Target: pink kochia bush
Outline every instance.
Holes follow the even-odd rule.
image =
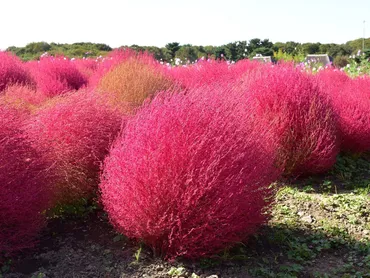
[[[72,61],[76,66],[79,71],[88,79],[92,76],[99,66],[100,60],[99,58],[95,59],[89,58],[85,58],[81,59],[76,59]]]
[[[10,53],[0,51],[0,95],[3,90],[9,85],[16,84],[29,85],[33,83],[31,77],[23,66],[22,62],[14,55]]]
[[[184,89],[188,89],[197,88],[201,86],[215,87],[220,86],[224,87],[226,84],[231,87],[238,86],[241,78],[247,74],[256,70],[263,66],[260,62],[247,60],[241,60],[236,63],[231,64],[226,61],[222,61],[209,59],[207,60],[200,60],[196,63],[191,65],[168,68],[169,76]]]
[[[179,256],[193,258],[212,255],[237,242],[247,239],[262,224],[269,218],[266,212],[271,203],[275,189],[268,185],[278,177],[278,170],[274,166],[275,147],[266,126],[262,127],[250,115],[245,107],[245,98],[240,98],[240,94],[220,88],[216,89],[199,89],[170,96],[165,93],[159,94],[150,104],[146,104],[133,118],[128,121],[124,130],[116,141],[105,163],[101,186],[102,200],[111,221],[118,230],[128,236],[142,241],[151,246],[156,254],[172,259]]]
[[[196,63],[191,65],[174,67],[168,69],[170,76],[185,89],[196,88],[200,86],[216,86],[220,84],[220,83],[224,84],[226,80],[230,80],[230,73],[229,66],[226,61],[206,60],[200,60]]]
[[[61,204],[70,203],[83,198],[89,199],[94,196],[97,190],[100,165],[108,151],[111,143],[120,129],[122,116],[109,108],[108,108],[103,99],[91,92],[80,91],[73,94],[68,94],[52,100],[36,112],[32,118],[28,121],[27,128],[28,135],[31,139],[36,149],[43,153],[50,164],[50,171],[56,177],[56,181],[54,188],[54,204]]]
[[[55,57],[47,56],[41,58],[40,61],[32,61],[27,63],[26,65],[31,73],[36,83],[38,90],[42,92],[45,96],[49,97],[53,97],[59,95],[72,91],[77,90],[86,85],[88,81],[86,77],[79,71],[74,63],[68,59],[63,57]]]
[[[0,264],[4,256],[10,256],[25,248],[32,247],[39,232],[44,225],[44,218],[41,213],[48,207],[50,196],[49,184],[51,180],[46,171],[47,164],[39,153],[31,147],[22,130],[22,126],[26,116],[25,114],[6,105],[2,104],[0,106]]]
[[[356,152],[362,152],[370,150],[370,79],[367,77],[361,77],[354,79],[350,79],[344,72],[329,70],[320,72],[318,76],[319,81],[324,91],[328,94],[331,99],[332,105],[338,117],[339,126],[341,135],[341,147],[343,151]]]
[[[285,175],[295,175],[325,172],[335,163],[339,148],[337,121],[329,100],[320,90],[313,77],[296,69],[289,63],[275,66],[267,65],[261,70],[247,76],[245,80],[245,84],[249,91],[250,105],[255,107],[256,116],[261,122],[266,121],[274,125],[273,129],[276,137],[276,141],[279,142],[277,164],[284,169]]]

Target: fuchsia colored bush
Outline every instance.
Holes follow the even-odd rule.
[[[250,105],[255,107],[256,118],[273,124],[276,138],[280,145],[278,149],[278,165],[283,167],[285,175],[294,175],[324,172],[331,168],[339,151],[339,143],[337,121],[329,100],[320,90],[313,77],[301,72],[288,64],[274,66],[267,66],[247,76],[245,85],[249,91]]]
[[[155,253],[171,259],[179,256],[193,258],[212,255],[237,242],[244,240],[270,217],[264,213],[271,203],[275,189],[268,186],[279,174],[277,169],[273,166],[275,147],[266,126],[260,126],[258,120],[251,117],[241,93],[220,87],[194,90],[189,93],[181,93],[170,96],[163,92],[138,112],[135,117],[128,121],[124,130],[118,138],[105,162],[101,185],[102,199],[111,221],[118,230],[128,236],[143,241],[154,249]]]
[[[177,82],[185,89],[197,88],[201,86],[216,86],[220,83],[227,83],[224,81],[230,81],[230,73],[229,66],[226,61],[206,60],[200,60],[195,64],[184,66],[173,67],[168,69],[169,73],[173,80]]]
[[[370,150],[370,81],[368,77],[361,77],[354,79],[350,79],[346,74],[339,71],[329,70],[319,72],[318,79],[324,92],[328,94],[331,100],[333,108],[337,115],[341,137],[341,148],[343,151],[356,152],[362,152]]]
[[[37,89],[42,92],[45,96],[49,97],[53,97],[71,91],[77,90],[86,85],[88,80],[81,72],[79,72],[76,66],[73,62],[66,58],[60,57],[56,57],[46,56],[48,57],[43,57],[38,61],[31,61],[26,64],[30,71],[37,85]]]
[[[111,142],[120,129],[121,123],[121,115],[107,107],[103,99],[90,92],[79,91],[73,94],[68,94],[52,100],[36,112],[34,116],[29,120],[27,127],[27,132],[33,143],[36,149],[42,152],[51,165],[50,170],[55,176],[57,181],[53,190],[55,197],[54,203],[61,204],[73,202],[82,198],[90,199],[96,192],[98,181],[100,165],[108,151]]]
[[[100,62],[100,59],[84,58],[82,59],[76,59],[72,61],[76,66],[79,71],[84,75],[86,79],[88,79],[94,74],[98,67]]]
[[[0,51],[0,94],[9,85],[16,84],[29,85],[33,83],[32,79],[28,73],[24,68],[22,63],[19,58],[12,54],[7,52]]]
[[[49,184],[51,180],[47,173],[46,168],[47,165],[40,155],[31,146],[24,135],[21,129],[26,116],[21,112],[1,103],[0,108],[0,263],[4,255],[10,256],[25,248],[32,247],[37,236],[44,224],[44,218],[41,212],[47,208],[50,195]]]
[[[247,60],[246,60],[241,60],[234,64],[230,64],[226,61],[214,60],[200,60],[196,63],[191,65],[168,68],[169,76],[175,81],[184,89],[189,89],[208,86],[219,87],[223,87],[227,85],[231,87],[239,85],[242,77],[264,66],[260,62]]]

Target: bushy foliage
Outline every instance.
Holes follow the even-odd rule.
[[[250,105],[255,107],[256,117],[261,120],[273,123],[276,139],[281,144],[278,148],[278,165],[284,168],[285,175],[294,175],[324,172],[331,168],[339,151],[339,142],[336,118],[329,100],[320,90],[313,77],[301,72],[288,63],[275,66],[268,65],[260,70],[248,75],[245,80],[245,86],[249,89]]]
[[[32,148],[22,131],[23,122],[26,116],[20,110],[16,110],[9,106],[0,103],[0,263],[4,256],[10,256],[25,248],[33,247],[37,236],[44,224],[44,216],[40,213],[47,208],[50,195],[48,184],[53,181],[48,175],[46,169],[47,163],[43,160],[41,155]]]
[[[74,202],[80,198],[90,199],[96,192],[98,181],[100,165],[108,151],[111,142],[120,129],[121,123],[121,115],[107,107],[103,99],[92,93],[87,91],[80,91],[74,94],[68,94],[58,98],[55,98],[38,110],[29,121],[27,127],[27,132],[33,143],[36,149],[43,153],[50,164],[50,170],[55,176],[57,181],[54,190],[55,199],[54,203],[61,204]]]
[[[229,64],[225,61],[209,60],[200,60],[196,63],[191,65],[185,66],[174,67],[169,69],[169,74],[176,82],[180,84],[182,88],[187,89],[196,88],[202,86],[216,86],[225,83],[225,80],[230,78]]]
[[[26,64],[30,71],[36,83],[38,90],[48,97],[52,97],[66,93],[70,91],[78,90],[79,89],[87,84],[87,78],[80,72],[78,70],[73,62],[66,58],[60,57],[53,57],[47,56],[41,58],[40,61],[33,61]]]
[[[206,60],[199,60],[197,63],[186,66],[173,67],[168,70],[172,79],[184,89],[192,89],[200,87],[220,87],[229,86],[231,87],[240,85],[240,79],[252,72],[262,67],[261,63],[257,61],[253,61],[245,59],[231,64],[223,60],[215,60],[210,59]]]
[[[101,81],[102,78],[110,71],[123,62],[133,58],[137,56],[139,54],[138,53],[131,49],[118,49],[111,52],[107,56],[103,58],[99,61],[98,66],[94,73],[91,76],[89,80],[89,87],[93,89],[96,89]]]
[[[300,63],[298,62],[302,62],[305,60],[305,56],[304,53],[295,51],[292,53],[285,52],[280,48],[279,47],[278,51],[273,53],[274,59],[278,61],[293,62]]]
[[[194,89],[190,92],[174,94],[170,97],[164,93],[157,96],[150,104],[146,104],[135,116],[127,122],[125,129],[118,138],[111,150],[109,157],[105,161],[104,172],[101,185],[102,199],[111,221],[118,230],[128,236],[143,241],[154,249],[155,253],[171,259],[179,256],[193,258],[212,255],[237,242],[244,240],[270,217],[264,213],[271,203],[275,188],[268,186],[278,176],[278,170],[273,166],[275,146],[268,133],[268,127],[259,125],[258,120],[251,117],[241,93],[219,88]]]
[[[32,80],[30,76],[23,66],[21,61],[15,56],[10,53],[0,51],[0,95],[4,91],[6,87],[13,84],[17,84],[28,85],[32,84]]]
[[[24,85],[12,85],[7,87],[4,91],[4,96],[12,102],[15,103],[23,104],[33,106],[37,106],[39,105],[48,99],[43,93],[37,90],[32,86]]]
[[[18,56],[24,61],[32,60],[36,60],[46,52],[53,56],[62,54],[67,57],[96,57],[100,55],[105,55],[108,51],[112,51],[112,48],[105,44],[84,42],[69,44],[50,43],[44,42],[33,42],[28,44],[24,47],[19,47],[11,46],[6,50],[13,52]]]
[[[174,85],[166,74],[162,66],[151,56],[144,53],[140,53],[130,57],[111,68],[101,79],[97,87],[97,90],[109,96],[113,104],[119,106],[123,103],[132,105],[134,107],[141,105],[144,100],[149,97],[152,97],[156,92],[169,89]]]
[[[362,52],[359,50],[356,55],[353,55],[349,56],[347,65],[346,66],[342,68],[349,76],[355,77],[359,76],[368,75],[370,74],[370,60],[366,51]]]
[[[338,68],[342,68],[347,66],[350,62],[348,57],[346,56],[336,56],[333,61],[334,66]]]
[[[370,150],[370,79],[367,77],[357,78],[352,80],[343,72],[331,70],[321,72],[319,76],[322,88],[330,97],[334,110],[338,116],[338,120],[341,137],[341,147],[343,151],[356,152],[362,152]]]
[[[79,71],[84,75],[87,80],[93,75],[98,68],[99,64],[101,61],[101,59],[99,58],[95,59],[89,58],[86,58],[82,59],[77,59],[73,60],[73,62],[76,66]]]

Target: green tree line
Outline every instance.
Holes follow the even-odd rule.
[[[153,54],[157,60],[174,64],[176,60],[183,63],[192,62],[203,57],[204,58],[224,59],[232,61],[237,61],[244,58],[251,58],[258,54],[265,56],[272,56],[278,59],[301,60],[308,54],[327,54],[334,59],[334,63],[341,64],[346,64],[348,56],[356,54],[358,50],[361,50],[364,42],[366,48],[370,48],[370,38],[364,40],[360,39],[347,42],[343,44],[336,44],[332,43],[328,44],[316,43],[300,43],[292,41],[284,42],[272,42],[267,39],[262,40],[257,37],[248,41],[237,41],[219,46],[197,46],[189,44],[181,44],[177,42],[172,42],[165,45],[165,47],[147,46],[132,45],[120,46],[123,48],[130,48],[137,51],[147,51]],[[13,52],[24,61],[38,59],[43,53],[47,52],[51,55],[63,55],[69,57],[96,57],[101,55],[105,56],[108,51],[114,50],[109,45],[97,43],[84,43],[62,44],[39,42],[28,43],[25,47],[19,47],[11,46],[7,50]]]

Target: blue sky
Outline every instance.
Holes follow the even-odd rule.
[[[105,0],[101,1],[89,0],[65,0],[61,1],[45,0],[1,0],[0,33],[0,50],[12,46],[25,46],[27,43],[41,41],[61,43],[86,42],[105,43],[113,47],[132,44],[157,46],[162,47],[167,43],[176,41],[182,44],[205,45],[220,45],[230,42],[255,38],[268,39],[273,42],[282,41],[341,43],[362,37],[365,25],[365,37],[370,37],[370,0],[354,0],[350,1],[338,0],[224,0],[137,0],[133,1],[123,0]]]

